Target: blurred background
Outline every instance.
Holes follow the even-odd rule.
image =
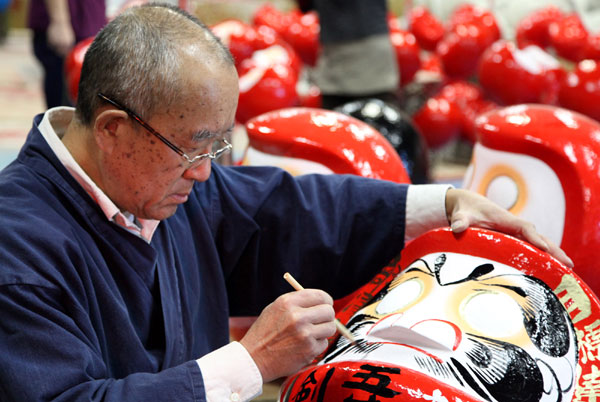
[[[576,110],[597,119],[600,113],[588,109],[598,89],[584,101],[577,95],[560,91],[582,60],[600,58],[600,38],[597,31],[600,24],[600,0],[484,0],[462,1],[420,0],[387,0],[388,30],[396,58],[399,82],[393,105],[402,110],[402,128],[395,122],[370,120],[385,136],[402,156],[404,162],[421,164],[421,178],[412,182],[449,182],[460,185],[471,156],[472,146],[476,138],[474,123],[477,116],[498,106],[528,102],[552,104]],[[289,83],[284,82],[270,92],[249,93],[246,101],[240,96],[240,125],[255,115],[282,107],[297,106],[321,107],[322,102],[318,84],[316,58],[320,51],[318,13],[313,9],[299,10],[299,5],[319,2],[287,0],[170,0],[172,4],[182,7],[212,27],[220,27],[219,36],[228,44],[254,29],[267,25],[284,41],[292,45],[286,56],[300,59],[292,89],[282,95]],[[0,0],[0,169],[14,158],[30,127],[32,116],[46,109],[41,84],[44,73],[33,54],[27,16],[30,0]],[[108,20],[128,7],[145,1],[106,0],[106,13]],[[248,143],[242,126],[235,137],[233,162],[238,164],[244,156]],[[77,63],[66,74],[72,103],[76,95]],[[243,56],[255,61],[266,45],[243,44],[254,48]],[[84,46],[69,56],[80,64]],[[365,120],[364,111],[372,107],[355,110],[353,116]],[[266,63],[279,64],[271,54],[261,67],[264,74]],[[231,20],[242,22],[243,26],[232,27],[222,23]],[[247,64],[238,68],[241,77],[249,71]],[[492,44],[500,40],[507,41],[491,52]],[[537,45],[534,50],[520,51],[530,44]],[[508,89],[519,81],[520,91]],[[387,132],[384,124],[397,126]],[[516,64],[521,71],[517,71],[510,63]]]

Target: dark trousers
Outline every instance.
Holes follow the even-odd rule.
[[[63,71],[64,61],[63,57],[58,54],[48,45],[47,41],[46,32],[34,31],[33,40],[33,50],[34,54],[41,64],[44,70],[43,85],[46,103],[48,108],[59,106],[71,106],[66,90]]]

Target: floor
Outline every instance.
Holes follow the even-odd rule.
[[[32,53],[30,43],[30,31],[23,29],[13,29],[9,33],[6,41],[0,45],[0,169],[14,159],[19,149],[23,143],[32,123],[32,119],[35,115],[44,111],[45,107],[41,85],[41,69]]]

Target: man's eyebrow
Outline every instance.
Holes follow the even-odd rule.
[[[198,142],[204,141],[205,140],[214,138],[218,137],[219,133],[213,132],[209,130],[202,130],[198,132],[196,132],[193,136],[193,141]]]
[[[215,132],[208,130],[205,129],[198,132],[193,135],[193,140],[199,142],[204,141],[210,139],[219,138],[223,136],[223,134],[219,132]],[[235,124],[233,124],[225,131],[224,135],[232,132],[234,128]]]

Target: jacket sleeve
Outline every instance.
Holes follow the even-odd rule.
[[[284,172],[277,173],[267,170],[252,174],[252,182],[216,172],[217,181],[221,187],[219,194],[233,194],[218,200],[223,215],[217,234],[217,242],[226,272],[231,311],[232,315],[256,315],[278,295],[289,291],[289,285],[281,279],[284,272],[289,271],[305,286],[323,289],[336,298],[347,295],[368,281],[403,248],[407,185],[349,175],[308,175],[295,178]],[[243,231],[246,241],[233,243]],[[232,192],[227,189],[233,186],[241,191]],[[236,198],[234,194],[243,194],[244,198]],[[238,217],[227,220],[226,215]],[[243,288],[244,297],[238,297]]]
[[[0,401],[72,401],[76,400],[97,401],[205,401],[204,388],[201,373],[197,363],[193,360],[154,374],[141,372],[129,375],[121,379],[108,378],[106,365],[110,363],[110,356],[102,356],[102,352],[95,346],[95,340],[76,321],[77,316],[85,313],[72,305],[58,290],[39,285],[5,284],[0,287],[0,372]]]

